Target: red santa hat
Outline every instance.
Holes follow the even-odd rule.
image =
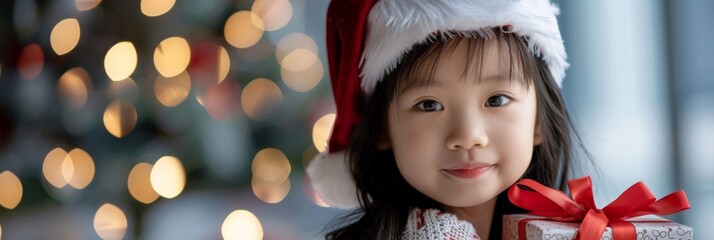
[[[433,32],[475,32],[496,27],[504,27],[515,34],[526,38],[529,49],[533,54],[544,60],[556,82],[560,85],[567,67],[566,54],[556,19],[559,10],[547,0],[332,0],[327,13],[327,43],[329,68],[333,92],[337,108],[336,118],[328,146],[328,150],[317,155],[306,169],[313,188],[328,205],[339,208],[355,208],[359,206],[353,179],[350,172],[345,151],[354,128],[362,120],[365,101],[382,77],[396,68],[402,58],[414,45],[431,40]]]

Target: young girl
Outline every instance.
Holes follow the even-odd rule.
[[[500,239],[502,215],[522,211],[508,202],[505,191],[520,178],[530,178],[549,186],[563,189],[571,164],[572,126],[560,94],[559,86],[568,64],[555,16],[558,10],[546,0],[497,1],[483,0],[332,0],[328,11],[327,38],[330,72],[337,109],[337,117],[329,144],[329,151],[316,157],[307,169],[314,188],[324,201],[334,207],[358,209],[343,220],[348,223],[327,234],[327,239]]]

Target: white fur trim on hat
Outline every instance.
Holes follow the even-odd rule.
[[[453,31],[458,32],[476,31],[510,24],[512,32],[520,36],[527,37],[530,51],[544,60],[556,82],[560,85],[565,74],[565,70],[568,66],[566,54],[555,16],[560,12],[557,7],[550,4],[548,0],[379,0],[371,10],[368,19],[368,31],[365,44],[365,49],[360,63],[362,80],[361,87],[365,92],[370,93],[385,74],[391,72],[399,63],[403,55],[407,53],[414,45],[428,40],[432,33]]]
[[[359,207],[355,184],[350,171],[345,151],[341,151],[329,154],[325,151],[317,155],[310,163],[306,170],[310,180],[313,190],[317,192],[321,199],[330,206],[343,209],[350,209]]]

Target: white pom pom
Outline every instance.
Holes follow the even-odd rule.
[[[355,184],[350,172],[345,151],[342,151],[329,154],[326,151],[317,155],[310,163],[306,170],[311,182],[313,188],[324,202],[333,207],[344,209],[353,209],[359,207]]]

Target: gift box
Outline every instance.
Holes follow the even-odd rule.
[[[653,240],[666,239],[693,239],[693,229],[652,215],[667,215],[689,209],[690,205],[684,191],[680,190],[672,193],[658,200],[642,182],[638,182],[626,190],[612,202],[603,208],[596,208],[591,180],[589,176],[579,178],[569,180],[568,184],[572,197],[568,197],[565,193],[545,186],[531,179],[523,179],[519,181],[510,188],[508,194],[509,200],[515,205],[528,211],[528,215],[510,215],[504,216],[503,239],[515,239],[522,240],[531,239],[568,240],[572,239],[587,240],[618,240],[649,239]]]
[[[543,217],[525,214],[516,214],[512,215],[505,215],[503,219],[503,240],[524,240],[519,238],[519,234],[523,232],[526,240],[573,240],[581,224],[576,222],[562,222],[544,219]],[[689,240],[693,239],[693,228],[655,216],[647,216],[628,219],[626,220],[633,224],[636,230],[636,240],[643,240],[648,239],[655,240],[671,239],[684,240]],[[599,239],[604,240],[613,240],[613,231],[611,227],[607,227]]]

